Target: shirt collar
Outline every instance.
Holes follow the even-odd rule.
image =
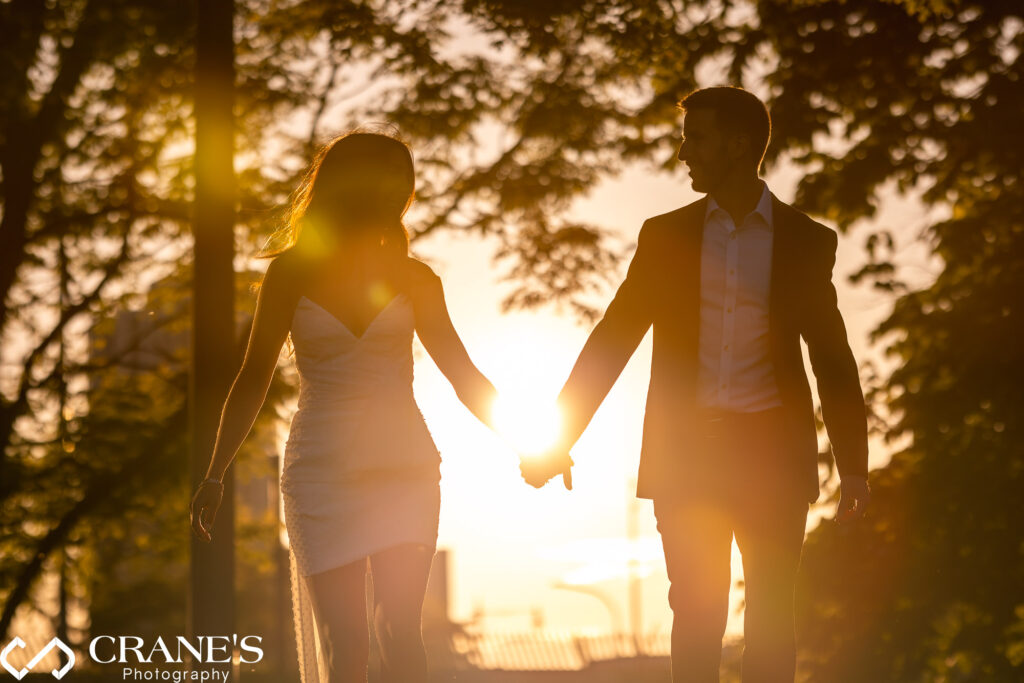
[[[762,192],[759,201],[753,212],[760,215],[765,222],[767,226],[772,227],[772,195],[765,182],[761,179]],[[711,217],[714,212],[720,210],[725,211],[719,205],[713,197],[709,194],[707,207],[705,215],[705,223]]]

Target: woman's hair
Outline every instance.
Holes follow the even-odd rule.
[[[331,252],[336,246],[369,239],[378,243],[385,255],[401,259],[408,255],[409,237],[402,218],[414,199],[415,183],[412,154],[407,144],[391,134],[357,129],[332,139],[319,149],[290,202],[283,225],[270,236],[258,257],[269,258],[293,251],[302,259],[315,259]],[[253,292],[259,292],[262,282],[252,285]],[[289,355],[295,351],[288,336]]]
[[[404,142],[389,134],[357,130],[333,138],[319,150],[292,199],[283,226],[271,235],[259,257],[268,258],[293,249],[305,258],[314,258],[329,252],[339,245],[367,239],[378,242],[388,255],[404,257],[408,254],[410,240],[402,218],[414,199],[415,181],[411,149]]]

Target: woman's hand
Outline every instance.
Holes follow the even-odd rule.
[[[211,538],[209,531],[212,527],[223,497],[223,484],[209,479],[200,484],[191,502],[190,519],[193,532],[203,541],[210,542]]]

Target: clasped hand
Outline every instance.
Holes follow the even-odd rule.
[[[568,490],[572,490],[572,477],[571,468],[574,463],[566,450],[551,450],[538,455],[520,455],[520,470],[524,480],[533,487],[540,488],[555,476],[561,473],[564,486]]]

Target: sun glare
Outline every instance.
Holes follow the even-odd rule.
[[[537,397],[525,392],[503,389],[492,408],[494,421],[500,433],[519,454],[527,456],[540,454],[553,446],[557,440],[560,432],[561,422],[555,402],[538,401]]]

